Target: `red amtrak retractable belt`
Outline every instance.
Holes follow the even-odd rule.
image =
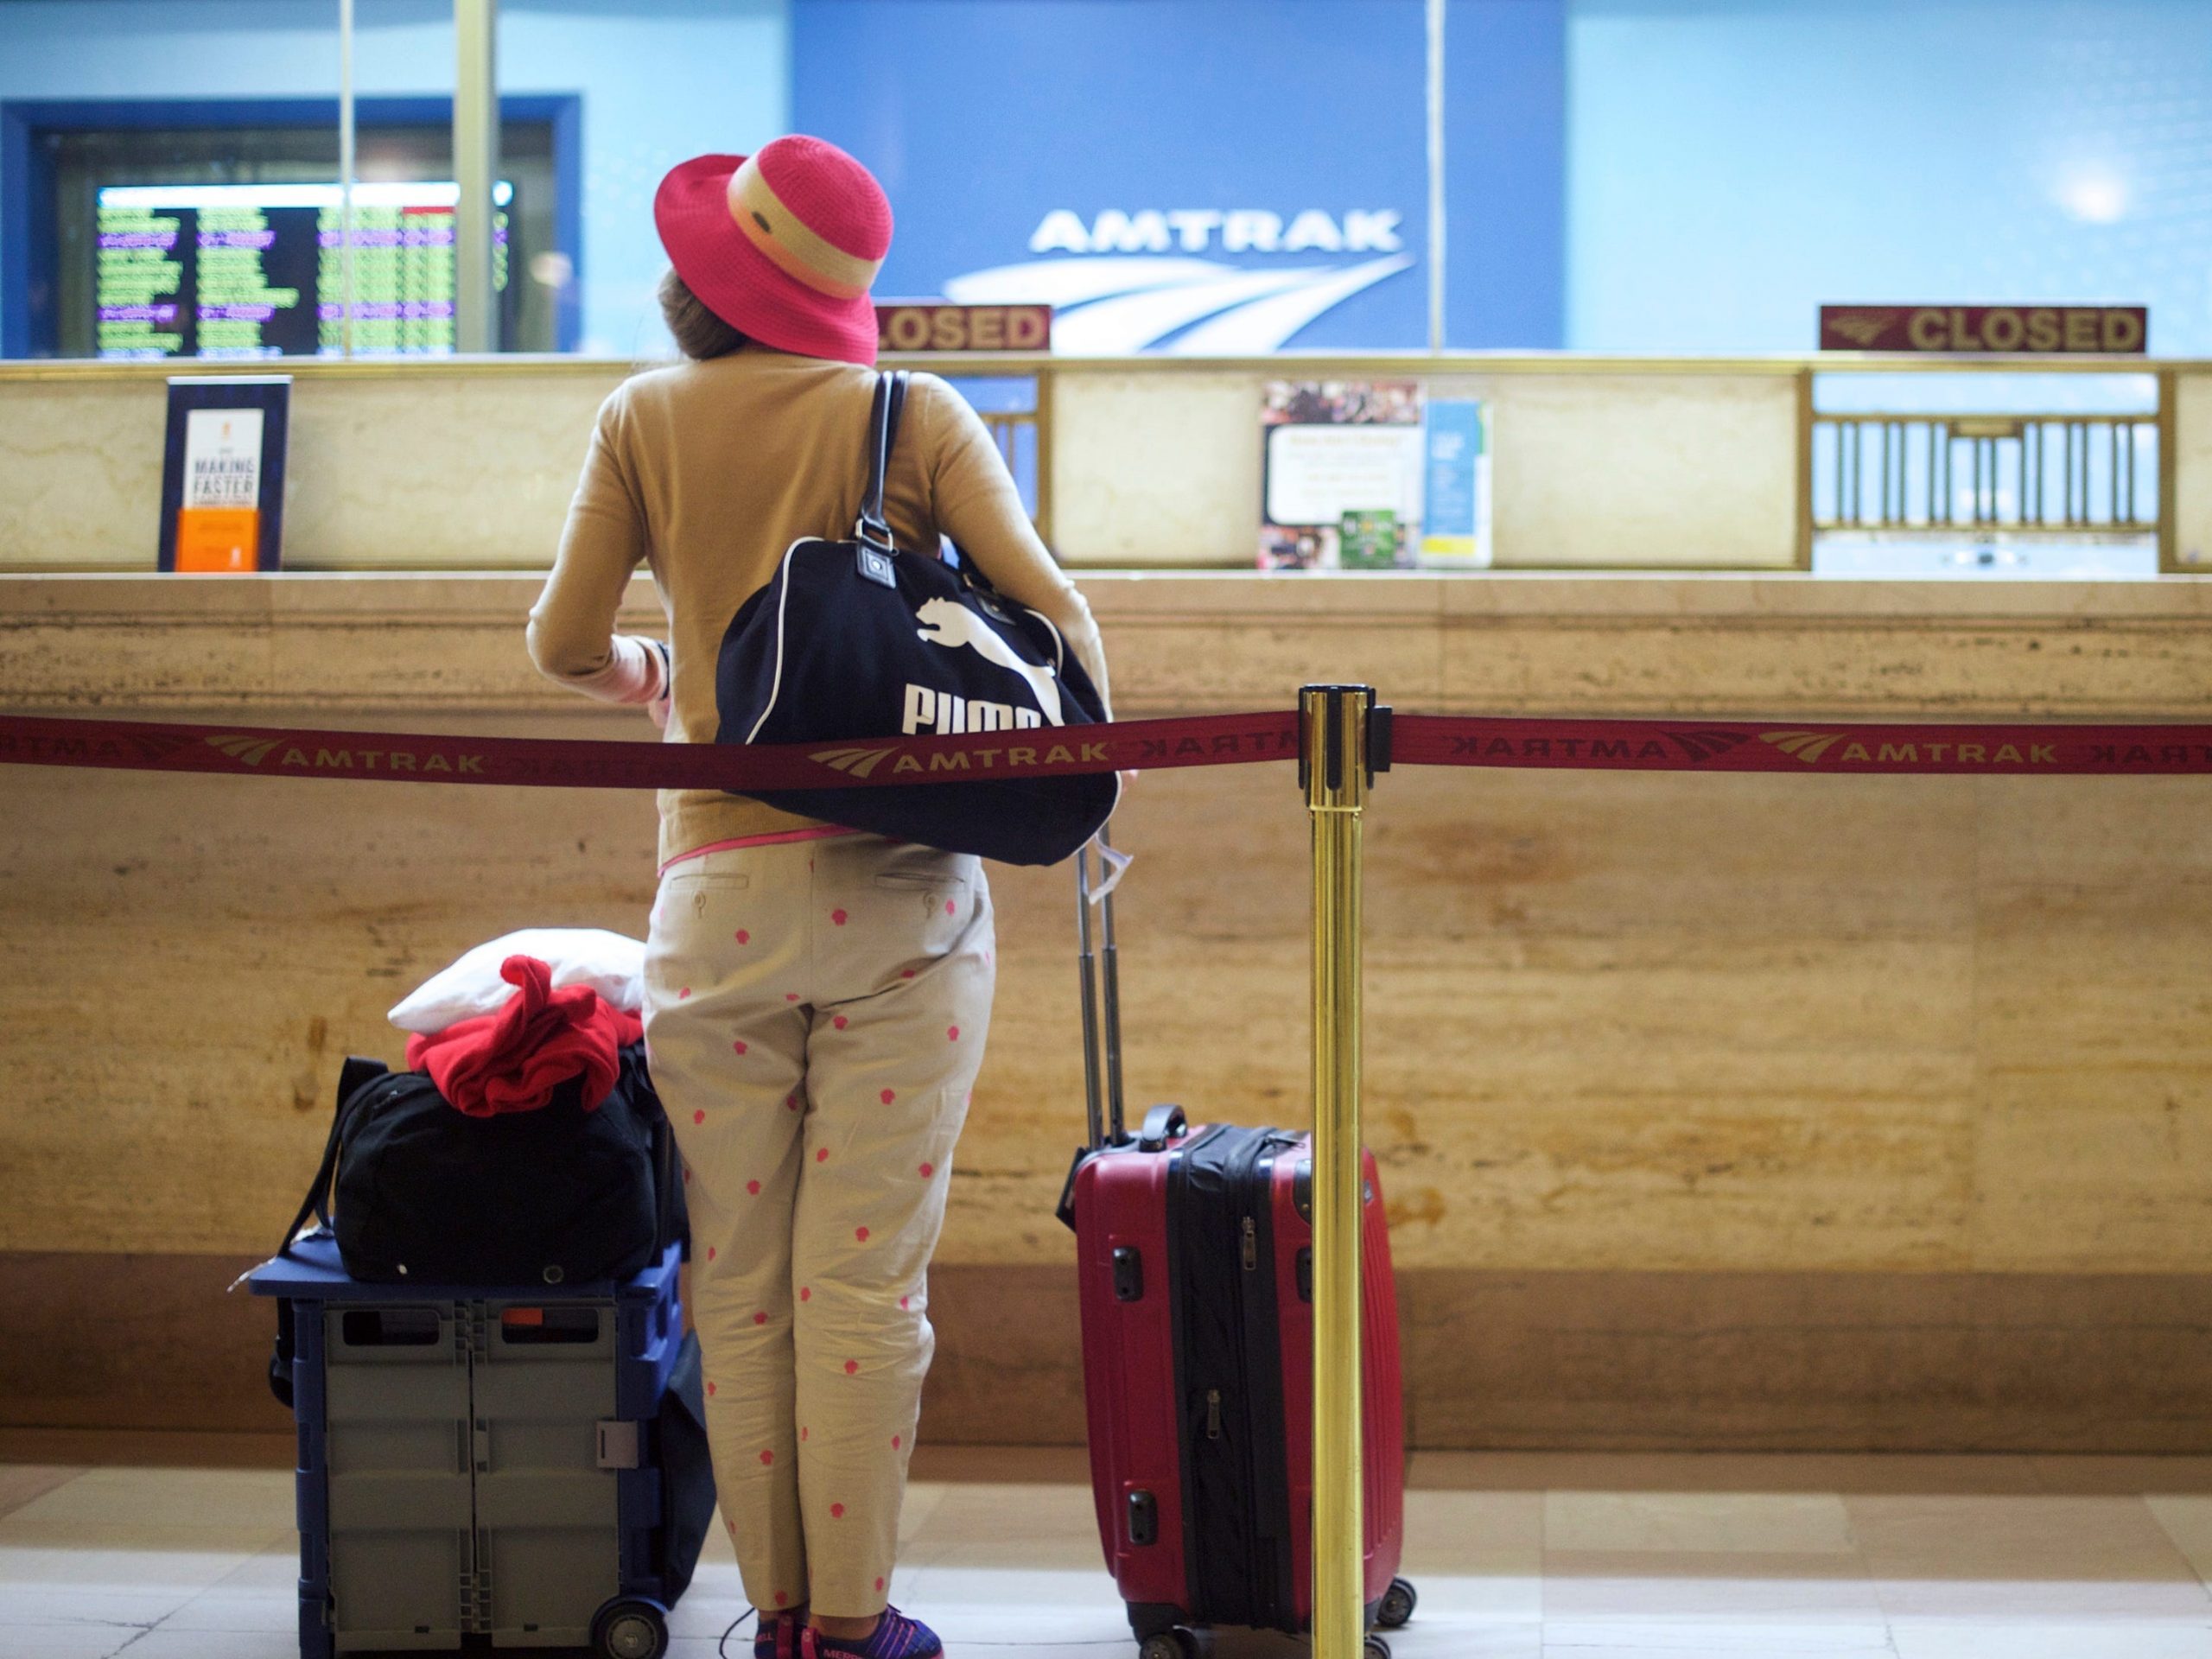
[[[1298,717],[1286,713],[1154,720],[969,734],[771,746],[498,738],[0,715],[0,763],[243,775],[557,787],[666,788],[749,791],[954,782],[1295,759]]]
[[[1298,755],[1298,716],[1290,711],[1158,718],[1069,728],[772,746],[501,738],[0,715],[0,764],[392,781],[562,787],[762,790],[887,785],[1291,760]],[[2212,725],[2085,725],[2008,723],[1880,724],[1645,719],[1501,718],[1398,715],[1377,747],[1393,765],[1634,771],[1951,775],[2212,775]]]
[[[1739,721],[1524,719],[1399,715],[1392,725],[1393,764],[1566,769],[1973,775],[2212,774],[2212,725],[2088,725],[2005,723],[1746,722]]]

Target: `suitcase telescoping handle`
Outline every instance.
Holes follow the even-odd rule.
[[[1081,998],[1085,1089],[1090,1151],[1121,1142],[1126,1137],[1116,942],[1112,883],[1109,880],[1096,898],[1103,951],[1094,954],[1090,849],[1087,844],[1076,854],[1079,958],[1079,990]],[[1108,826],[1102,826],[1096,837],[1102,849],[1110,847]]]

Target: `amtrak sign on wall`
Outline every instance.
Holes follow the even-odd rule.
[[[1071,207],[1046,212],[1027,242],[1034,258],[953,276],[944,283],[947,296],[966,304],[1046,304],[1054,308],[1053,348],[1080,354],[1122,354],[1157,347],[1179,354],[1255,355],[1276,351],[1319,316],[1359,292],[1414,266],[1414,257],[1403,250],[1398,210],[1305,208],[1288,213],[1258,208],[1105,208],[1086,218]]]

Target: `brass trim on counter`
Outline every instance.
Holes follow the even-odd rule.
[[[1702,375],[1793,376],[1805,372],[2034,372],[2160,374],[2212,371],[2212,359],[2150,359],[2131,356],[1832,353],[1691,357],[1563,352],[1466,352],[1442,353],[1286,353],[1263,357],[1086,356],[1011,353],[885,354],[881,367],[929,371],[950,378],[1047,373],[1239,373],[1284,377],[1300,375]],[[567,353],[502,353],[477,356],[331,358],[308,355],[246,361],[198,358],[147,360],[34,359],[0,361],[0,382],[162,381],[173,375],[282,372],[307,378],[435,378],[490,375],[571,374],[588,378],[669,366],[679,359],[589,357]]]

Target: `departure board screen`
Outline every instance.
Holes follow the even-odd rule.
[[[350,239],[342,232],[343,207],[337,185],[124,186],[102,188],[98,194],[94,296],[97,353],[102,358],[254,358],[340,353],[349,310],[356,354],[444,354],[454,350],[454,220],[459,187],[448,181],[357,184]],[[507,286],[510,183],[495,187],[494,280],[499,290]],[[345,246],[353,251],[352,300],[346,300]]]

